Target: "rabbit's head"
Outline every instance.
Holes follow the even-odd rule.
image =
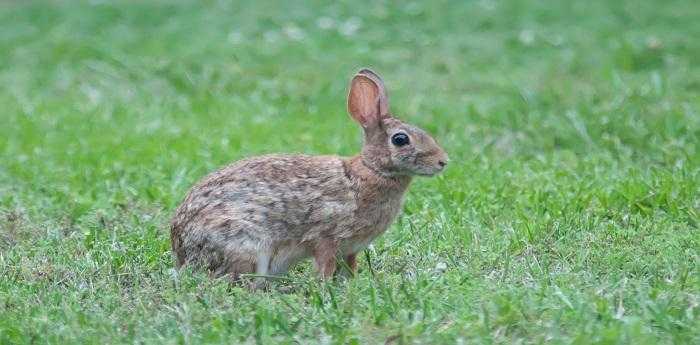
[[[352,78],[348,99],[348,111],[352,118],[361,125],[364,131],[364,146],[362,152],[362,159],[365,165],[376,172],[384,176],[401,176],[412,175],[431,176],[443,171],[448,161],[448,157],[445,152],[430,135],[420,128],[405,123],[390,115],[388,98],[383,81],[377,74],[368,69],[362,69]]]

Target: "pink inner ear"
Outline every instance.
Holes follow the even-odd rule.
[[[377,88],[379,108],[379,113],[380,117],[384,117],[388,115],[388,110],[389,106],[388,102],[388,98],[384,84],[381,78],[374,72],[368,69],[362,69],[357,74],[365,76],[372,81]]]
[[[348,110],[352,117],[364,127],[368,127],[377,122],[379,115],[379,91],[376,84],[371,80],[364,76],[357,76],[352,80],[351,89],[348,98]]]

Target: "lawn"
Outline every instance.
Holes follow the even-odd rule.
[[[555,1],[505,0],[406,2],[238,2],[193,1],[0,1],[0,344],[48,343],[55,344],[152,343],[181,344],[237,343],[430,344],[700,344],[700,4],[696,1]],[[386,233],[361,255],[358,277],[321,283],[306,261],[267,291],[252,292],[192,271],[175,272],[170,247],[168,220],[190,186],[211,170],[243,157],[270,152],[353,155],[361,146],[361,132],[345,112],[348,80],[357,69],[368,66],[382,74],[389,89],[394,114],[431,132],[450,154],[451,162],[443,176],[416,179],[407,196],[402,214]]]

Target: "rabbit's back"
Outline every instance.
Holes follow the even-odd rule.
[[[208,267],[210,271],[220,274],[232,273],[230,267],[237,264],[228,261],[240,261],[238,266],[260,260],[256,257],[262,252],[278,253],[282,270],[297,258],[310,255],[303,242],[335,231],[345,223],[352,223],[352,217],[357,207],[351,180],[348,175],[342,159],[334,156],[268,155],[238,161],[206,177],[191,190],[177,211],[172,223],[173,250],[177,256],[179,265],[189,262],[194,262]],[[252,271],[252,267],[238,267],[235,271]]]

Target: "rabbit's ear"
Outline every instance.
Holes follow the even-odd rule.
[[[348,97],[348,111],[353,118],[365,128],[370,128],[378,125],[381,119],[388,116],[388,100],[383,82],[380,77],[373,72],[367,69],[361,69],[358,73],[352,80]]]
[[[386,117],[389,113],[389,104],[387,92],[382,79],[380,76],[371,70],[366,68],[360,70],[357,74],[366,76],[372,80],[378,87],[379,93],[379,103],[380,113],[381,117]]]

